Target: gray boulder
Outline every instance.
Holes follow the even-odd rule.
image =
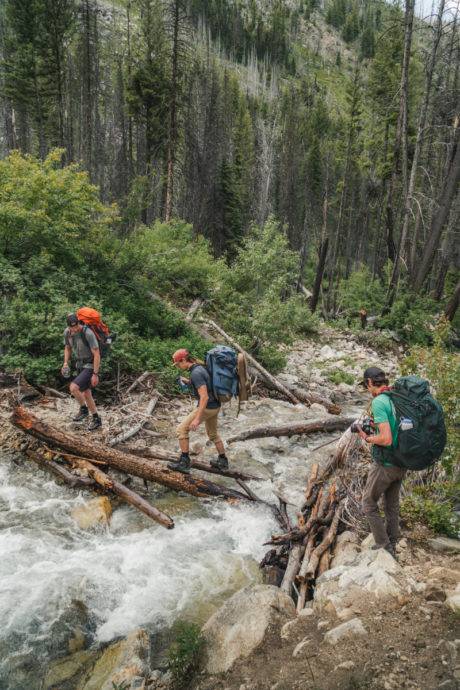
[[[359,618],[354,618],[334,628],[326,633],[324,637],[324,641],[333,646],[345,638],[349,638],[357,636],[362,636],[367,635],[367,631]]]
[[[249,656],[262,642],[271,626],[278,626],[295,615],[295,609],[292,599],[278,588],[273,586],[256,584],[248,586],[237,592],[207,621],[202,630],[206,643],[206,672],[213,674],[228,671],[237,659]]]

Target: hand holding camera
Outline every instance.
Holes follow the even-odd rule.
[[[360,422],[362,423],[356,422],[352,424],[350,429],[352,433],[360,433],[361,431],[367,436],[373,434],[375,430],[375,425],[372,419],[368,415]]]

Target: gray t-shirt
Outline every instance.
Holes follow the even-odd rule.
[[[86,341],[84,339],[81,332],[72,335],[69,328],[66,328],[64,332],[64,345],[71,347],[73,355],[76,360],[77,368],[93,368],[93,354],[91,350],[99,347],[97,338],[90,327],[84,328]]]
[[[206,385],[208,393],[208,401],[206,407],[208,409],[214,409],[220,407],[221,403],[215,397],[212,390],[211,382],[211,378],[209,373],[205,366],[196,363],[190,370],[190,379],[195,396],[199,399],[198,388],[204,385]]]

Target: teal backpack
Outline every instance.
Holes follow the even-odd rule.
[[[411,470],[422,470],[427,468],[439,459],[445,447],[447,438],[444,416],[442,407],[431,395],[428,381],[412,375],[397,379],[391,389],[382,393],[389,396],[394,405],[398,424],[398,440],[396,446],[389,448],[375,445],[373,449],[376,453],[376,460],[388,461],[394,465]]]

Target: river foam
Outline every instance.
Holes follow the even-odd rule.
[[[78,529],[71,516],[72,508],[84,502],[88,497],[60,486],[32,466],[17,467],[4,461],[0,466],[0,616],[1,623],[0,640],[5,672],[9,654],[39,653],[43,642],[53,637],[57,639],[65,626],[72,627],[81,617],[90,621],[94,642],[105,642],[144,624],[155,630],[170,625],[183,614],[201,621],[232,592],[258,577],[256,560],[264,554],[263,543],[276,526],[269,509],[249,504],[232,505],[222,502],[193,502],[193,508],[175,518],[175,530],[166,530],[127,507],[118,508],[114,513],[110,528],[95,532],[84,532]],[[75,607],[82,615],[76,617]]]

